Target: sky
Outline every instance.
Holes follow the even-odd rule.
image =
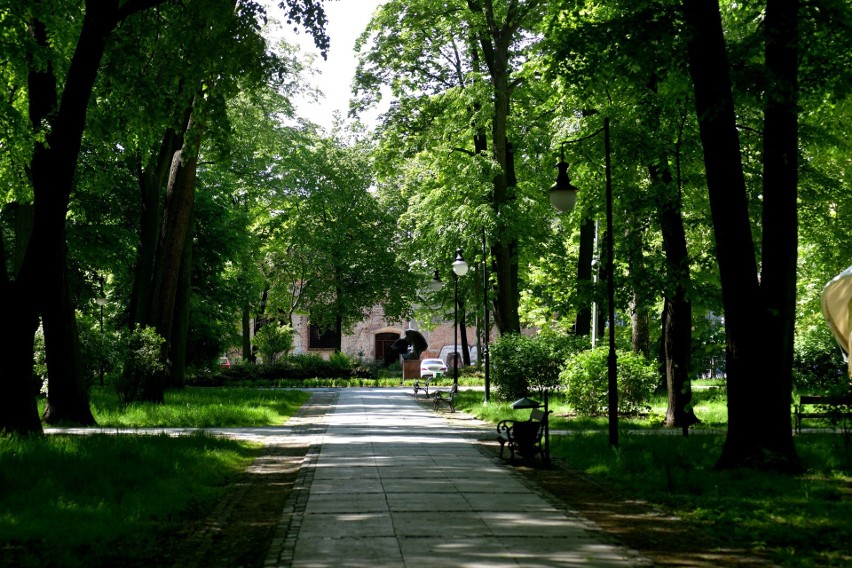
[[[294,100],[300,115],[330,130],[333,123],[334,111],[338,111],[344,119],[348,110],[348,102],[351,95],[351,83],[355,73],[356,61],[354,54],[354,45],[357,38],[363,31],[381,0],[326,0],[325,5],[328,23],[327,32],[330,38],[330,47],[327,60],[323,60],[314,46],[312,38],[305,32],[294,33],[291,28],[286,28],[285,36],[289,41],[298,44],[303,50],[316,54],[314,66],[321,72],[311,80],[324,94],[324,98],[318,103],[312,104],[304,100]]]

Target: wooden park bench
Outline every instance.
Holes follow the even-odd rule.
[[[538,454],[545,456],[544,449],[542,445],[548,413],[538,409],[533,409],[528,420],[522,421],[507,419],[500,422],[497,427],[498,442],[500,443],[500,455],[502,459],[504,448],[507,444],[511,452],[510,461],[514,461],[515,452],[527,459],[532,459]]]
[[[795,430],[796,433],[801,433],[801,424],[803,419],[829,419],[833,421],[852,418],[852,395],[840,396],[820,396],[802,395],[799,402],[794,408]]]
[[[450,391],[435,391],[432,396],[434,407],[436,411],[443,405],[448,406],[451,412],[455,412],[454,399],[458,391],[458,386],[454,384]]]

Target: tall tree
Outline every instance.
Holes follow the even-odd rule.
[[[690,265],[683,219],[681,163],[689,159],[682,146],[684,138],[683,101],[687,99],[689,85],[677,6],[666,0],[659,1],[612,3],[604,7],[589,1],[587,11],[572,11],[557,3],[551,6],[555,13],[544,44],[551,67],[563,84],[567,106],[580,108],[585,115],[591,107],[614,118],[616,156],[634,161],[617,168],[618,221],[624,224],[625,239],[616,239],[617,256],[628,259],[633,350],[649,354],[649,313],[657,295],[662,295],[665,306],[660,323],[662,365],[670,402],[668,426],[679,426],[693,424],[689,392],[692,314],[691,303]],[[659,235],[649,229],[659,226]],[[625,38],[615,44],[613,37]]]
[[[729,425],[725,446],[717,466],[724,468],[750,464],[797,472],[801,467],[793,445],[790,411],[797,246],[797,106],[798,2],[794,0],[767,0],[764,23],[766,81],[765,85],[763,187],[763,236],[760,275],[758,270],[749,216],[749,210],[722,19],[718,0],[685,0],[682,6],[687,29],[690,74],[693,78],[696,107],[703,147],[726,321]]]
[[[106,47],[118,24],[141,12],[161,4],[163,0],[142,0],[87,2],[82,6],[57,0],[53,2],[17,3],[9,13],[9,20],[18,24],[13,33],[26,30],[28,38],[20,34],[14,37],[26,47],[28,111],[34,145],[27,169],[33,192],[34,216],[32,232],[17,274],[4,280],[3,302],[8,307],[9,362],[2,370],[4,384],[10,386],[0,405],[0,431],[37,432],[42,428],[33,412],[36,407],[31,381],[34,332],[40,315],[44,322],[51,385],[47,416],[51,421],[93,422],[81,373],[73,306],[68,290],[65,224],[91,95]],[[323,25],[324,19],[321,1],[297,0],[289,9],[292,18],[309,26]],[[58,41],[69,29],[78,31],[75,39],[67,44]],[[68,8],[69,18],[56,17]],[[64,59],[64,47],[72,54],[69,60]]]
[[[393,249],[395,223],[370,191],[372,176],[364,147],[360,145],[346,146],[338,139],[311,137],[311,145],[301,150],[302,158],[287,165],[294,175],[283,180],[281,195],[276,204],[281,222],[277,231],[271,235],[275,253],[270,256],[276,266],[270,304],[284,314],[301,313],[309,315],[311,323],[321,329],[334,331],[339,342],[342,334],[363,319],[368,310],[376,305],[383,305],[387,317],[400,319],[407,314],[413,288],[406,264],[397,259]]]
[[[517,86],[512,74],[518,64],[524,33],[539,16],[540,0],[458,1],[449,4],[427,0],[415,2],[389,2],[382,5],[361,40],[363,46],[371,38],[372,47],[362,58],[357,79],[365,100],[370,101],[382,83],[389,84],[397,100],[389,115],[387,136],[408,136],[411,150],[436,151],[441,148],[460,153],[452,162],[468,162],[462,167],[472,174],[475,167],[483,178],[466,189],[459,179],[456,187],[472,197],[452,217],[441,223],[445,232],[457,234],[455,243],[447,243],[443,253],[449,257],[458,245],[472,251],[479,248],[474,239],[463,234],[466,225],[483,226],[483,217],[477,205],[487,204],[490,210],[487,216],[494,276],[496,281],[495,318],[498,329],[504,333],[519,332],[519,244],[518,209],[514,158],[509,141],[510,121],[510,101]],[[490,186],[486,195],[473,195],[483,190],[484,182]],[[402,154],[398,147],[397,156],[409,161],[411,153]],[[448,210],[450,201],[444,201],[443,212]],[[438,264],[438,260],[428,259],[427,264]]]

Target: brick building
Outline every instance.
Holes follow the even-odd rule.
[[[453,322],[443,322],[431,330],[421,329],[416,321],[412,320],[404,323],[386,321],[381,306],[375,306],[366,318],[355,326],[351,334],[343,335],[341,343],[343,352],[354,359],[361,359],[368,361],[393,359],[386,349],[408,329],[418,330],[428,342],[428,349],[421,354],[421,359],[434,357],[443,359],[446,363],[451,361],[453,349]],[[334,350],[334,332],[323,334],[316,327],[310,325],[307,316],[295,316],[292,322],[297,335],[294,340],[294,353],[313,353],[328,357]],[[472,363],[477,361],[476,328],[468,326],[467,333]],[[461,350],[461,341],[459,337],[459,353]]]

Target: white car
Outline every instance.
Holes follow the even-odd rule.
[[[420,376],[423,378],[434,378],[437,373],[445,374],[447,371],[447,367],[441,359],[433,358],[428,358],[421,361],[420,370]]]

